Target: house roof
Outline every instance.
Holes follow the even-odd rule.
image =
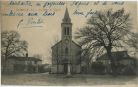
[[[21,61],[29,60],[30,61],[42,61],[42,60],[37,58],[31,57],[20,57],[12,56],[7,59],[13,59]]]
[[[112,57],[119,61],[119,60],[126,59],[133,59],[131,60],[136,59],[131,57],[130,57],[127,52],[128,51],[115,51],[117,52],[112,52]],[[105,53],[105,54],[97,58],[96,60],[109,60],[108,57],[107,53]]]

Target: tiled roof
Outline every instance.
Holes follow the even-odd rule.
[[[9,57],[9,59],[13,59],[21,61],[29,60],[30,61],[42,61],[42,60],[37,58],[31,57],[18,57],[13,56]]]

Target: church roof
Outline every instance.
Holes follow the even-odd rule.
[[[67,22],[70,23],[71,21],[69,14],[68,9],[66,8],[63,20],[63,22]]]
[[[56,43],[56,44],[51,47],[52,48],[59,44],[59,42],[60,44],[62,40],[60,40],[60,41]]]
[[[51,47],[52,48],[56,46],[62,42],[62,40],[60,40],[60,41],[56,43],[56,44]],[[77,44],[77,43],[72,40],[72,44],[73,43],[79,47],[81,48],[81,46]]]
[[[64,15],[64,20],[66,18],[70,18],[69,15],[69,14],[67,7]]]
[[[73,43],[80,47],[81,47],[81,46],[72,40]]]

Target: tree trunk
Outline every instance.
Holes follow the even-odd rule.
[[[59,73],[59,61],[57,64],[57,73]]]
[[[58,58],[57,60],[57,75],[58,73]]]
[[[7,64],[8,55],[8,51],[9,45],[6,47],[6,51],[4,55],[4,59],[3,70],[4,74],[6,72]]]
[[[88,63],[87,70],[87,74],[90,74],[90,63]]]
[[[7,59],[4,60],[3,69],[3,73],[6,73],[7,63]]]
[[[112,56],[111,48],[110,46],[107,50],[106,48],[107,52],[108,59],[110,59],[111,65],[112,74],[113,76],[117,76],[116,70],[116,66],[115,62],[116,62],[114,58]]]
[[[6,54],[3,62],[3,73],[7,72],[6,71],[7,63],[7,56]]]

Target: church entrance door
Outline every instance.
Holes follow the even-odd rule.
[[[68,64],[66,62],[64,65],[64,74],[67,74],[68,70]]]

